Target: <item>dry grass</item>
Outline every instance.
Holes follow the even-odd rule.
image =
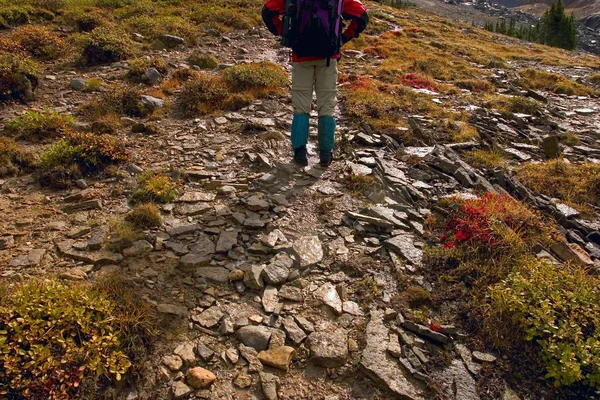
[[[493,168],[504,167],[507,162],[506,158],[498,151],[494,149],[484,150],[477,149],[465,153],[465,160],[469,163],[474,167],[479,168]]]
[[[521,78],[518,83],[522,87],[526,89],[533,89],[549,91],[559,94],[576,95],[583,95],[598,94],[598,92],[591,88],[566,78],[560,75],[537,69],[529,68],[519,71]]]
[[[576,208],[585,210],[586,203],[600,207],[600,165],[591,163],[575,164],[568,163],[563,160],[555,160],[542,163],[530,163],[523,166],[517,170],[517,177],[526,185],[536,191],[545,195],[558,198],[562,200],[573,204]]]

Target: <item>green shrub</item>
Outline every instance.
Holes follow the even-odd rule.
[[[600,85],[600,74],[595,74],[591,76],[590,75],[589,80],[590,82],[596,85]]]
[[[88,35],[83,41],[82,63],[89,66],[105,64],[123,60],[131,56],[135,53],[134,45],[126,33],[114,29],[103,27],[99,27],[88,34]]]
[[[125,218],[126,221],[131,223],[137,227],[142,228],[149,228],[158,227],[162,224],[162,220],[159,209],[155,204],[151,203],[146,203],[138,206],[128,214]]]
[[[141,77],[148,69],[152,67],[156,69],[162,74],[167,74],[167,65],[166,61],[162,58],[158,57],[147,58],[143,57],[145,58],[140,58],[130,61],[129,66],[129,70],[127,74],[127,77],[135,81],[139,81]]]
[[[201,5],[193,11],[190,18],[198,24],[202,24],[208,28],[216,29],[220,31],[225,31],[231,29],[250,29],[258,23],[258,13],[249,12],[247,4],[245,9],[240,7],[233,7],[229,8],[222,6],[210,4],[211,5]]]
[[[258,96],[262,96],[279,92],[288,85],[289,81],[288,75],[280,66],[266,62],[258,64],[243,64],[234,66],[223,71],[223,75],[226,81],[234,91],[244,91],[248,90],[255,91]]]
[[[6,23],[7,27],[10,26],[24,25],[30,22],[30,17],[34,10],[30,7],[16,6],[12,6],[10,7],[6,7],[0,8],[0,18]]]
[[[102,79],[103,78],[92,78],[88,80],[85,83],[83,90],[85,92],[95,92],[99,90],[103,85],[104,83]]]
[[[6,385],[0,386],[0,393],[14,398],[46,398],[65,399],[74,397],[79,385],[86,376],[104,376],[118,380],[130,369],[131,362],[121,348],[118,328],[115,324],[115,305],[95,291],[83,286],[66,286],[53,281],[39,281],[35,280],[11,289],[0,301],[0,381]]]
[[[40,156],[40,185],[61,189],[71,187],[72,181],[82,176],[91,175],[101,171],[110,165],[117,164],[129,160],[129,156],[118,139],[107,134],[99,135],[88,133],[69,133],[66,138],[57,142],[46,149]]]
[[[8,176],[16,174],[22,171],[28,170],[34,167],[36,163],[35,156],[30,152],[26,151],[20,147],[10,138],[0,136],[0,177]]]
[[[0,102],[5,102],[13,100],[22,101],[32,101],[34,96],[33,92],[37,88],[38,82],[37,76],[38,68],[36,64],[31,60],[18,54],[4,54],[0,53]]]
[[[109,8],[113,9],[125,7],[133,3],[133,0],[96,0],[96,6],[105,8]]]
[[[123,114],[132,117],[143,117],[148,115],[153,111],[142,103],[141,98],[141,93],[136,87],[128,85],[121,85],[117,84],[111,86],[101,95],[99,99],[83,106],[82,113],[90,119],[97,119],[112,114],[122,115]]]
[[[42,60],[54,60],[65,56],[67,45],[66,41],[46,27],[31,25],[19,28],[12,32],[11,38],[30,54],[34,58]]]
[[[9,121],[5,126],[4,131],[9,135],[21,139],[25,139],[35,141],[42,141],[59,136],[66,130],[71,128],[75,121],[71,115],[46,110],[42,112],[31,110]]]
[[[200,73],[184,84],[179,100],[183,111],[187,116],[207,114],[219,108],[219,107],[228,96],[228,92],[222,79],[218,76],[208,74],[204,73]]]
[[[499,98],[488,103],[488,107],[489,106],[496,108],[501,112],[506,113],[521,113],[525,114],[534,115],[542,109],[540,102],[532,99],[520,96],[512,96],[510,97],[505,97]]]
[[[168,203],[174,200],[178,195],[177,184],[169,177],[155,172],[149,171],[149,172],[142,174],[139,179],[139,188],[132,194],[131,202],[135,204],[151,202],[164,203]]]
[[[600,390],[600,310],[597,306],[600,302],[600,279],[587,274],[583,268],[572,265],[554,265],[548,262],[533,260],[531,264],[510,275],[507,279],[491,289],[492,311],[498,318],[489,319],[497,322],[489,329],[499,329],[509,335],[515,335],[515,331],[508,331],[516,325],[520,338],[536,344],[546,365],[548,378],[552,378],[556,385],[569,385],[580,382]]]
[[[202,69],[214,69],[218,66],[218,62],[217,58],[210,54],[206,53],[196,50],[188,58],[189,63],[198,67]]]

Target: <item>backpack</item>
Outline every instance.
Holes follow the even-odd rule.
[[[282,20],[284,24],[281,45],[292,48],[298,57],[311,57],[327,58],[327,67],[331,57],[339,53],[342,43],[342,20],[343,0],[285,0],[286,10]]]

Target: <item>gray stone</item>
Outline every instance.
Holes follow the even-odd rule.
[[[588,253],[575,243],[568,243],[561,242],[554,244],[551,248],[552,252],[556,254],[562,261],[567,262],[572,262],[582,266],[593,266],[594,262],[590,258]]]
[[[332,332],[331,331],[315,332],[310,334],[307,341],[311,356],[311,360],[317,365],[329,368],[335,368],[343,366],[346,362],[348,355],[348,338],[347,333],[344,329],[340,328]]]
[[[214,351],[202,343],[197,346],[196,350],[199,356],[206,362],[210,361],[213,357],[214,355]]]
[[[321,242],[317,236],[304,236],[294,242],[293,248],[299,258],[301,267],[307,267],[315,264],[319,262],[323,259],[324,254],[323,249]]]
[[[362,372],[379,384],[387,388],[394,394],[395,398],[414,400],[425,398],[420,390],[411,383],[406,377],[396,361],[386,355],[389,339],[389,330],[384,324],[384,310],[371,309],[371,319],[368,324],[366,330],[366,338],[367,342],[360,361],[359,366]]]
[[[86,82],[84,79],[78,78],[72,78],[70,82],[70,87],[74,90],[78,91],[82,91],[85,87],[86,86]]]
[[[194,224],[180,224],[182,225],[177,225],[169,228],[168,230],[167,228],[167,233],[171,236],[178,236],[190,234],[195,233],[198,229],[198,225]]]
[[[293,261],[288,255],[284,253],[279,253],[284,255],[277,260],[277,256],[263,269],[262,274],[263,279],[269,284],[274,285],[279,285],[285,283],[288,277],[290,272],[289,268],[293,265]],[[287,257],[288,263],[284,258]]]
[[[151,109],[156,109],[163,108],[165,105],[165,101],[148,95],[142,95],[140,99],[142,104]]]
[[[494,355],[477,351],[473,351],[472,355],[475,360],[482,363],[484,362],[491,363],[495,362],[498,359]]]
[[[158,36],[158,38],[166,47],[171,48],[176,47],[185,43],[185,40],[181,37],[173,35],[163,34]]]
[[[118,265],[123,260],[123,256],[120,254],[110,252],[105,250],[94,252],[90,252],[74,248],[75,242],[72,240],[65,240],[56,244],[59,253],[66,257],[71,258],[78,261],[82,261],[88,264],[99,265],[104,265],[108,264],[113,265]]]
[[[557,158],[561,156],[562,152],[560,146],[559,139],[557,135],[552,135],[544,138],[542,142],[542,147],[546,157],[551,158]]]
[[[269,313],[273,313],[278,303],[278,293],[277,288],[271,286],[267,286],[264,291],[262,297],[262,304],[265,312]]]
[[[160,313],[175,315],[180,316],[187,316],[188,312],[188,311],[187,307],[179,306],[170,304],[162,303],[157,306],[157,311]]]
[[[194,352],[194,346],[190,343],[185,343],[180,345],[175,349],[174,354],[180,357],[184,364],[188,366],[192,366],[196,363],[196,358]]]
[[[305,318],[301,316],[294,316],[295,320],[302,329],[306,332],[311,333],[315,331],[314,325],[310,321]]]
[[[258,290],[263,289],[265,285],[262,276],[262,272],[265,266],[263,265],[252,265],[251,268],[246,271],[244,277],[244,284],[249,288]]]
[[[196,269],[193,273],[195,277],[200,277],[205,278],[211,281],[217,282],[224,283],[228,282],[229,276],[230,271],[226,268],[222,267],[201,267]]]
[[[420,266],[422,262],[423,252],[419,249],[414,246],[414,239],[413,235],[409,234],[401,234],[390,239],[384,242],[385,246],[392,250],[397,254],[401,255],[405,259],[414,266]]]
[[[180,259],[179,266],[182,270],[193,273],[196,268],[208,266],[212,260],[212,256],[206,256],[199,254],[195,254],[191,253],[185,255]]]
[[[446,398],[459,400],[479,400],[480,398],[477,393],[477,384],[464,365],[460,360],[454,359],[449,367],[437,374],[436,374],[435,378]]]
[[[283,319],[283,326],[289,338],[294,344],[299,345],[306,337],[305,333],[296,323],[293,317],[289,316]]]
[[[335,287],[330,283],[326,283],[315,291],[315,297],[322,301],[326,305],[330,307],[336,314],[341,315],[343,311],[343,304],[341,299]]]
[[[199,324],[205,328],[212,328],[218,325],[224,315],[220,308],[216,306],[213,306],[203,311],[197,315],[193,314],[191,319]]]
[[[181,204],[176,207],[175,211],[179,214],[189,216],[194,216],[202,214],[213,208],[213,205],[209,203],[204,203],[196,203],[195,204],[187,203]]]
[[[596,114],[597,112],[596,110],[588,108],[584,108],[580,109],[576,109],[575,112],[580,115],[585,116],[590,116]]]
[[[278,393],[277,391],[280,384],[280,379],[276,375],[265,373],[260,373],[259,375],[262,389],[264,396],[266,400],[278,400]]]
[[[465,345],[461,344],[455,344],[455,349],[465,364],[467,368],[470,372],[476,376],[481,372],[481,366],[473,362],[473,358],[471,353],[469,349]]]
[[[282,299],[288,300],[296,302],[303,302],[304,298],[302,291],[302,289],[292,286],[288,285],[284,285],[279,291],[278,296]]]
[[[558,211],[563,217],[567,218],[571,218],[576,217],[580,215],[579,211],[565,204],[560,203],[556,203],[555,205]]]
[[[216,247],[214,243],[211,238],[207,234],[201,233],[198,238],[194,244],[190,249],[191,252],[198,255],[205,256],[213,254],[216,252]]]
[[[263,367],[258,357],[258,351],[251,347],[245,346],[244,344],[240,344],[238,348],[242,357],[248,362],[248,372],[255,372],[262,371]]]
[[[166,249],[170,250],[178,256],[181,256],[186,254],[189,253],[189,247],[181,243],[169,241],[166,241],[162,243]]]
[[[4,236],[0,237],[0,250],[1,250],[12,247],[13,246],[15,242],[14,240],[14,236],[9,236],[11,235],[7,236]]]
[[[139,240],[134,242],[131,247],[127,248],[123,251],[123,254],[128,257],[138,257],[143,255],[153,250],[153,246],[148,241],[144,240]]]
[[[192,393],[193,389],[181,381],[177,381],[172,384],[171,388],[171,392],[174,399],[176,400],[188,398]]]
[[[411,321],[405,321],[402,325],[402,327],[408,330],[433,341],[444,344],[449,342],[449,337],[439,332],[437,332],[425,326],[418,324],[414,323]]]
[[[96,209],[101,210],[102,208],[102,201],[95,199],[73,204],[70,204],[62,208],[62,211],[68,214],[71,213],[88,210],[92,210]]]
[[[23,267],[29,267],[38,266],[46,252],[46,249],[32,249],[25,255],[18,256],[12,259],[9,264],[12,267],[20,268]]]
[[[394,334],[390,334],[389,337],[389,341],[387,347],[387,352],[393,356],[394,357],[398,358],[402,357],[402,348],[400,345],[398,335]]]
[[[161,74],[156,68],[152,67],[145,71],[145,72],[141,77],[141,81],[149,85],[152,85],[158,82],[162,79],[162,75]]]
[[[266,350],[268,347],[269,340],[271,336],[271,330],[264,326],[246,326],[239,329],[236,333],[236,337],[246,346],[252,347],[258,351]]]
[[[238,231],[234,230],[235,231],[223,231],[220,235],[216,247],[216,253],[226,253],[230,251],[233,247],[237,245]]]
[[[347,167],[353,175],[360,175],[364,176],[373,174],[372,173],[372,169],[364,165],[350,162],[347,162]]]
[[[257,212],[258,211],[268,211],[270,207],[269,203],[265,200],[256,196],[252,196],[246,200],[246,205],[249,210]]]
[[[175,372],[179,371],[183,366],[183,361],[179,356],[175,355],[169,355],[162,357],[161,361],[163,365],[164,365],[172,371]]]
[[[363,316],[364,314],[361,308],[356,302],[350,301],[345,301],[342,306],[343,312],[356,316]]]

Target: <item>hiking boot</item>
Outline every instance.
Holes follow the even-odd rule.
[[[299,165],[303,167],[309,166],[308,165],[308,159],[306,146],[301,146],[301,147],[294,149],[294,161]]]
[[[329,167],[331,164],[333,160],[333,152],[331,151],[320,151],[320,165],[325,168]]]

